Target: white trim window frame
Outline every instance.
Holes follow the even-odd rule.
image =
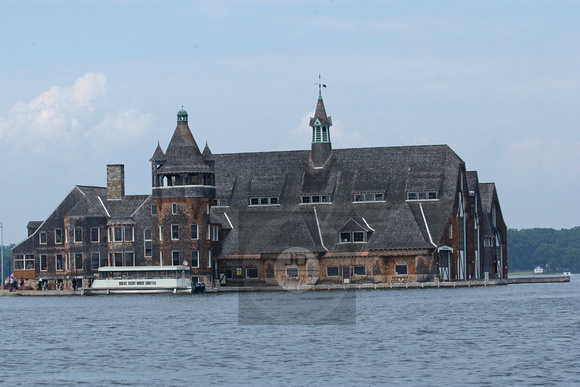
[[[80,227],[74,227],[73,231],[74,235],[74,243],[82,243],[83,239],[83,229]]]
[[[197,250],[192,250],[191,253],[191,267],[194,268],[199,268],[199,251]]]
[[[353,276],[366,276],[366,266],[364,265],[357,265],[353,266]]]
[[[90,242],[93,243],[99,243],[100,241],[100,231],[99,227],[91,227],[90,230]],[[95,236],[94,233],[96,230],[96,234]],[[96,239],[95,237],[96,236]]]
[[[39,244],[47,244],[47,239],[48,239],[46,231],[41,231],[39,235]]]
[[[62,244],[63,242],[63,237],[62,228],[58,228],[54,229],[54,240],[55,244]]]

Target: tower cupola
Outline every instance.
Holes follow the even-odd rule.
[[[310,118],[309,126],[312,126],[312,136],[311,159],[315,168],[322,168],[331,155],[332,150],[330,136],[330,128],[332,125],[332,121],[331,117],[326,115],[326,111],[321,93],[321,88],[327,85],[320,83],[320,74],[319,76],[319,94],[314,116]]]
[[[182,105],[182,109],[179,110],[177,114],[177,121],[180,122],[180,121],[187,122],[188,120],[188,114],[186,110],[185,110]]]

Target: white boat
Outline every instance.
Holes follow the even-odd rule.
[[[538,266],[534,269],[534,274],[542,274],[544,270],[543,269],[542,267]]]
[[[571,274],[571,273],[570,269],[564,269],[563,274],[565,276],[570,276]]]
[[[95,278],[90,287],[83,290],[85,294],[102,294],[155,293],[192,293],[192,288],[190,270],[189,266],[180,265],[182,266],[128,266],[102,267],[98,269],[98,278]]]

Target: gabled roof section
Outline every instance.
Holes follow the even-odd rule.
[[[493,200],[495,189],[495,183],[479,183],[479,187],[481,198],[482,203],[483,211],[487,213],[491,212],[491,207]]]
[[[370,229],[364,219],[359,217],[354,219],[352,218],[348,220],[345,224],[339,231],[340,232],[366,231],[364,232],[375,231],[371,229]]]
[[[162,173],[177,173],[200,172],[211,172],[210,167],[205,163],[201,152],[186,121],[178,121],[177,126],[165,154],[167,161],[158,171]]]

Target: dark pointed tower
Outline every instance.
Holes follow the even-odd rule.
[[[330,158],[332,150],[330,138],[330,128],[332,125],[332,121],[331,117],[326,115],[324,104],[321,93],[321,87],[326,85],[319,84],[319,94],[314,117],[311,116],[309,126],[312,126],[312,135],[311,158],[315,168],[319,168],[323,167],[327,160]]]
[[[153,257],[153,264],[168,265],[180,265],[186,260],[192,268],[192,277],[204,277],[210,282],[212,270],[210,208],[215,197],[214,163],[202,154],[188,125],[188,113],[182,108],[177,114],[177,125],[165,154],[159,145],[152,158],[152,198],[157,206],[157,212],[159,227],[159,257]]]

